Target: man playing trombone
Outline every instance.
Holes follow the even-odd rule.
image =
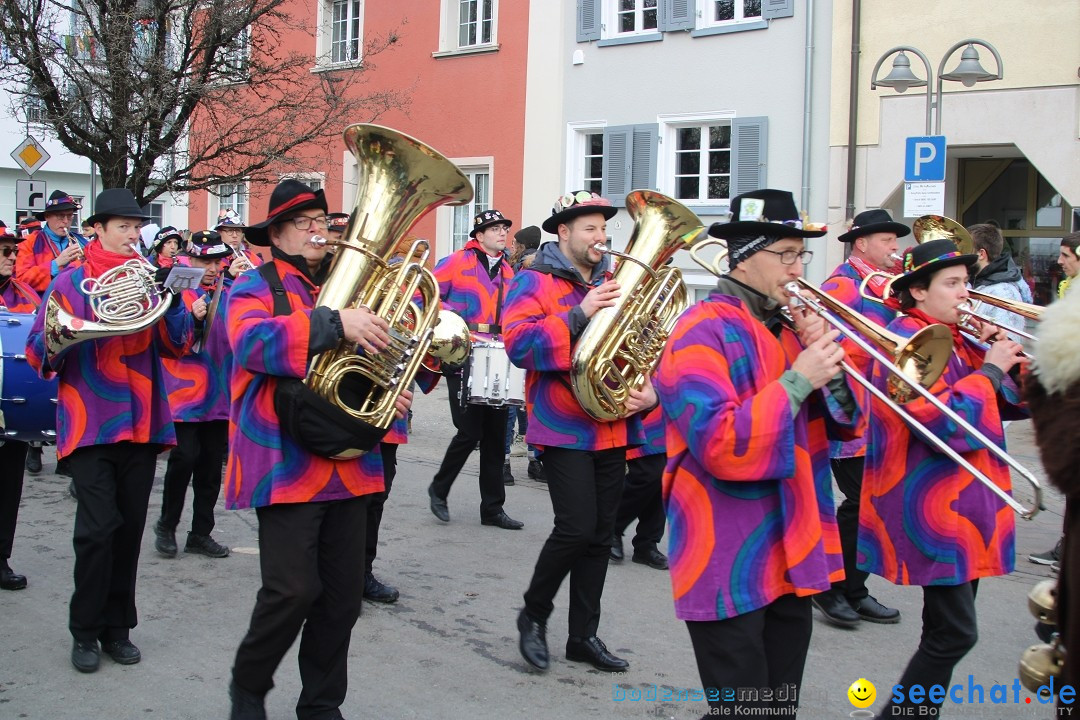
[[[740,705],[793,716],[812,630],[811,595],[826,591],[844,576],[827,460],[828,437],[851,438],[862,428],[861,415],[840,369],[845,353],[819,316],[792,307],[793,328],[782,316],[790,297],[785,287],[799,278],[812,253],[804,248],[804,239],[821,237],[827,231],[803,226],[790,192],[761,189],[732,199],[733,222],[711,226],[709,233],[728,242],[730,274],[721,276],[713,293],[681,316],[669,340],[655,378],[668,429],[664,497],[671,529],[669,551],[676,615],[686,622],[710,708],[732,707],[719,694],[722,688],[755,688],[755,696]]]
[[[1011,490],[1009,468],[973,439],[973,429],[1000,446],[1004,443],[1002,420],[1024,417],[1016,387],[1008,372],[1024,360],[1020,345],[1007,338],[999,328],[984,325],[979,340],[994,340],[985,352],[958,330],[959,305],[968,299],[967,278],[977,256],[961,253],[951,239],[937,239],[913,247],[904,258],[904,272],[891,283],[898,300],[889,303],[903,312],[887,329],[907,338],[930,324],[945,324],[953,333],[953,349],[943,373],[928,391],[970,425],[966,427],[951,420],[921,394],[903,405],[903,409],[956,452],[953,456],[938,450],[914,434],[896,412],[877,399],[873,401],[859,524],[859,567],[898,584],[923,586],[923,626],[920,644],[898,683],[906,692],[898,708],[887,706],[880,715],[891,716],[916,705],[906,691],[914,685],[948,687],[953,668],[977,642],[975,599],[979,578],[1007,574],[1015,567],[1014,512],[972,474],[958,466],[956,457],[965,460],[1005,492]],[[875,362],[872,381],[885,390],[891,370]],[[929,693],[921,711],[942,705]]]

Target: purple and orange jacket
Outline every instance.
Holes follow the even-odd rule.
[[[780,380],[802,349],[796,334],[785,327],[776,338],[739,298],[716,291],[680,316],[656,372],[656,384],[667,425],[667,462],[662,486],[669,524],[671,577],[677,618],[690,621],[714,621],[738,616],[768,605],[785,594],[808,596],[825,590],[844,577],[828,454],[828,435],[849,436],[862,430],[861,411],[848,418],[828,393],[812,391],[793,416],[790,398]]]
[[[170,405],[175,422],[204,422],[216,420],[228,420],[230,403],[229,386],[232,351],[229,345],[226,314],[228,293],[232,282],[226,279],[220,291],[224,294],[216,309],[209,336],[203,336],[192,351],[177,359],[163,358]],[[199,297],[207,296],[208,306],[212,301],[212,289],[204,286],[198,290],[190,289],[183,291],[182,301],[188,312]],[[205,322],[200,325],[205,329]]]
[[[59,376],[57,420],[57,455],[62,459],[78,448],[126,441],[167,446],[175,445],[175,435],[161,360],[165,357],[179,357],[190,349],[193,335],[191,316],[181,305],[167,311],[162,319],[149,328],[130,335],[102,337],[70,346],[51,361],[46,357],[44,325],[45,312],[38,313],[27,341],[27,361],[45,379]],[[96,320],[88,298],[79,288],[86,274],[85,266],[62,271],[52,283],[42,303],[54,296],[63,309],[77,318]]]
[[[10,312],[34,314],[42,302],[38,293],[28,285],[17,280],[13,277],[9,277],[0,287],[0,304]]]
[[[533,266],[518,273],[510,284],[503,316],[504,341],[511,362],[526,370],[526,402],[528,413],[527,442],[532,445],[582,450],[603,450],[639,445],[644,441],[640,414],[609,422],[597,422],[583,410],[572,392],[570,380],[571,356],[578,337],[571,332],[571,314],[592,287],[607,279],[607,273],[594,272],[593,283],[586,285],[579,274],[568,269],[569,264],[553,241],[541,246]]]
[[[313,311],[319,289],[294,266],[275,257],[274,261],[293,312],[283,316],[274,316],[273,292],[260,272],[246,272],[236,279],[230,292],[227,313],[228,336],[233,351],[229,432],[230,448],[225,481],[225,505],[232,510],[276,504],[330,501],[352,498],[384,491],[383,468],[379,447],[354,460],[333,460],[310,454],[282,430],[274,406],[275,389],[280,377],[304,378],[312,356],[327,348],[311,349]]]
[[[666,450],[665,434],[666,430],[662,407],[658,405],[643,415],[642,420],[642,427],[644,435],[644,444],[627,449],[627,461],[658,454],[664,454]]]
[[[861,497],[858,539],[859,568],[904,585],[960,585],[976,578],[1008,574],[1015,566],[1014,511],[959,465],[914,434],[897,414],[874,398]],[[1001,447],[1005,446],[1002,420],[1026,418],[1015,383],[1006,374],[996,392],[989,375],[970,365],[954,350],[942,377],[929,389],[936,397]],[[1007,492],[1012,490],[1008,468],[919,395],[905,404],[903,408]],[[887,328],[907,338],[927,325],[923,320],[901,315]],[[885,389],[887,370],[875,364],[873,379],[878,388]],[[967,354],[978,359],[979,368],[983,352],[965,339]]]
[[[83,261],[75,259],[64,268],[57,268],[52,265],[62,250],[51,237],[45,225],[19,244],[19,253],[16,260],[15,276],[38,292],[43,294],[48,288],[50,283],[63,269],[80,267]],[[67,242],[75,242],[82,246],[86,246],[86,241],[79,234],[69,233]]]
[[[492,278],[483,252],[474,239],[462,249],[451,254],[439,261],[434,270],[434,274],[439,284],[441,301],[444,308],[455,313],[471,326],[474,338],[490,338],[492,333],[477,333],[472,326],[479,324],[495,325],[501,323],[505,327],[505,318],[500,318],[499,307],[500,285],[502,289],[504,306],[514,272],[505,257],[500,259],[497,274]]]
[[[849,262],[844,262],[835,269],[832,274],[819,288],[825,293],[861,314],[884,329],[896,316],[896,312],[877,302],[863,298],[859,290],[864,276]],[[867,437],[863,436],[851,441],[830,440],[830,458],[845,458],[865,456]],[[872,358],[853,342],[845,339],[840,341],[848,357],[849,363],[859,371],[864,377],[869,378],[872,370]],[[852,389],[862,408],[869,412],[870,402],[870,392],[852,382]],[[875,292],[872,288],[868,287],[868,292]]]

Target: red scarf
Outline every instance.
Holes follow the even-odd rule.
[[[982,353],[978,351],[962,332],[957,324],[946,323],[936,319],[915,308],[912,308],[903,312],[927,325],[934,324],[940,324],[946,326],[951,331],[953,338],[954,350],[966,365],[974,369],[980,368],[983,361]]]
[[[861,278],[865,279],[870,274],[879,270],[860,258],[849,256],[848,261],[857,272]],[[883,296],[884,290],[890,279],[882,275],[877,275],[871,279],[868,285],[879,298]]]
[[[85,264],[87,268],[86,277],[99,277],[109,270],[137,258],[136,254],[121,254],[106,250],[98,239],[89,243],[84,249],[85,257]]]

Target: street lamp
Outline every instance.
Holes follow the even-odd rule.
[[[911,46],[898,46],[889,50],[880,57],[875,66],[872,75],[871,90],[880,86],[893,88],[901,94],[911,87],[926,87],[927,100],[926,113],[926,134],[931,135],[931,116],[932,108],[938,109],[934,125],[934,134],[941,135],[943,81],[959,81],[966,87],[972,87],[975,83],[1003,79],[1003,66],[1000,54],[993,46],[982,40],[971,38],[956,43],[945,53],[938,67],[937,78],[936,100],[932,95],[933,79],[930,62],[924,53]],[[976,46],[982,46],[991,52],[996,62],[997,72],[992,74],[981,66]],[[911,53],[920,58],[926,71],[926,79],[920,78],[912,72],[909,59],[906,53]],[[964,48],[959,64],[952,72],[945,73],[945,67],[950,57],[960,48]],[[885,78],[878,78],[879,71],[885,60],[895,55],[890,72]]]

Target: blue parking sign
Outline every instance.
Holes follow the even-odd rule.
[[[906,138],[905,165],[904,182],[939,182],[945,180],[946,170],[946,136],[918,136]]]

